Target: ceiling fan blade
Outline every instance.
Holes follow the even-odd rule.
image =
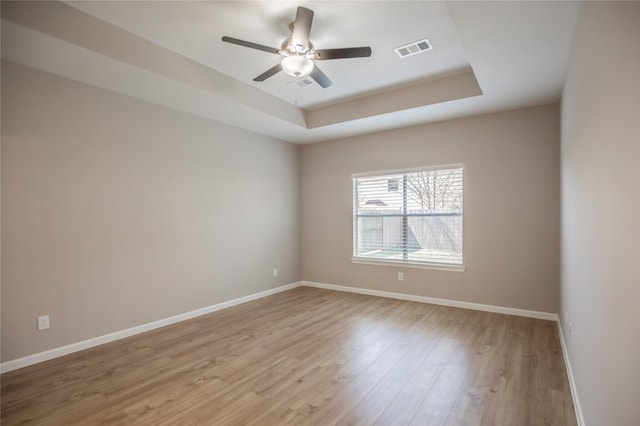
[[[316,50],[315,59],[320,60],[341,59],[346,58],[369,57],[371,56],[371,47],[355,47],[353,48],[325,49],[320,49]]]
[[[278,54],[281,50],[267,46],[234,38],[226,36],[222,36],[222,41],[238,45],[255,49],[267,52],[272,53]]]
[[[312,10],[302,7],[298,7],[294,24],[293,25],[292,42],[294,46],[299,46],[303,49],[307,48],[309,41],[309,37],[314,13]]]
[[[281,71],[282,71],[282,68],[280,63],[278,63],[278,64],[253,79],[253,81],[261,82],[276,74]]]
[[[332,85],[334,83],[318,68],[317,64],[313,69],[309,76],[319,84],[322,88],[326,88]]]

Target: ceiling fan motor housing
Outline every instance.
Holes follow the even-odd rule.
[[[315,55],[315,48],[313,44],[308,40],[307,46],[295,45],[291,38],[287,38],[281,45],[280,54],[284,56],[305,56],[311,59],[313,59]]]

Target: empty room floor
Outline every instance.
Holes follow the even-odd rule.
[[[555,322],[305,287],[301,287],[2,375],[1,421],[4,426],[24,423],[53,425],[90,424],[244,424],[267,425],[345,424],[382,425],[575,425],[576,420]]]

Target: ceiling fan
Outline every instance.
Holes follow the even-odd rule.
[[[226,36],[222,36],[222,41],[263,51],[284,56],[281,62],[253,79],[253,81],[261,82],[281,71],[298,78],[308,75],[323,88],[327,88],[334,83],[315,65],[314,60],[325,60],[364,57],[369,57],[371,53],[371,47],[361,47],[330,49],[316,49],[309,39],[314,11],[303,7],[297,7],[295,21],[289,26],[292,30],[292,36],[283,41],[279,49]]]

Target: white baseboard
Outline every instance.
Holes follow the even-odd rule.
[[[580,402],[578,397],[577,388],[572,370],[569,356],[566,345],[562,328],[560,322],[558,321],[559,336],[565,364],[567,374],[570,386],[571,393],[574,405],[578,426],[586,426]]]
[[[498,306],[481,304],[445,299],[391,292],[361,288],[305,281],[301,281],[301,285],[306,286],[368,295],[433,304],[483,311],[547,320],[558,322],[558,314],[545,312],[527,310]]]
[[[0,372],[4,373],[56,358],[124,338],[200,316],[261,298],[298,287],[304,286],[404,300],[491,312],[554,321],[558,323],[559,335],[577,419],[579,426],[585,426],[584,419],[578,397],[577,390],[562,331],[560,326],[558,314],[467,302],[376,290],[306,281],[293,283],[206,307],[127,329],[67,345],[6,362],[0,364]]]
[[[558,321],[558,314],[466,302],[391,292],[321,283],[305,281],[301,281],[235,299],[156,321],[151,322],[127,329],[89,339],[9,361],[0,364],[0,372],[4,373],[107,343],[193,318],[264,297],[301,286],[306,286],[404,300],[499,313],[547,320]]]
[[[4,373],[66,355],[100,345],[176,323],[261,298],[300,286],[302,282],[297,282],[264,291],[217,304],[141,325],[104,335],[67,345],[6,362],[0,364],[0,372]]]

